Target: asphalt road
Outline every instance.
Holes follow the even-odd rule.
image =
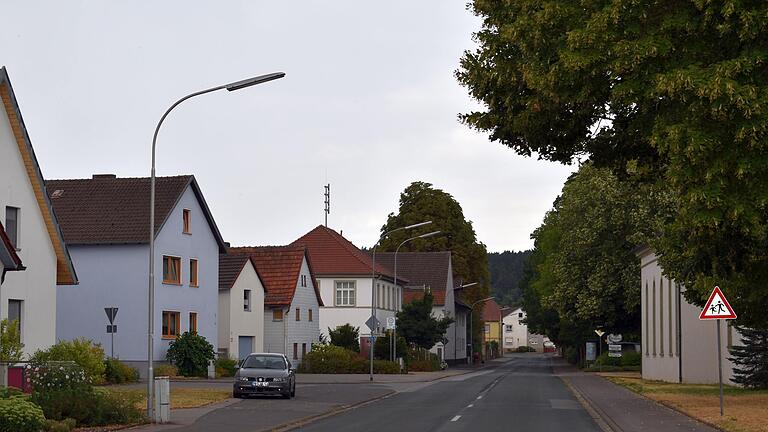
[[[377,402],[311,423],[298,429],[307,432],[334,431],[365,432],[378,431],[386,432],[433,431],[564,431],[575,432],[600,430],[561,380],[552,373],[551,358],[540,356],[522,356],[505,363],[494,369],[487,369],[465,375],[448,378],[435,383],[403,391]]]

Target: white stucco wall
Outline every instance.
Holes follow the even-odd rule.
[[[10,126],[4,106],[0,103],[0,219],[5,227],[6,206],[19,207],[19,248],[17,252],[27,270],[7,273],[5,281],[0,288],[0,319],[7,318],[9,299],[22,300],[22,340],[25,345],[24,351],[27,355],[39,349],[44,349],[55,343],[56,323],[56,255],[21,156]]]
[[[296,282],[296,289],[291,305],[284,309],[285,313],[283,320],[274,322],[271,308],[265,306],[264,323],[264,350],[268,352],[278,352],[286,354],[293,364],[298,364],[303,360],[302,353],[302,346],[306,346],[306,352],[310,351],[313,343],[318,343],[320,331],[320,318],[322,314],[318,303],[308,265],[305,258],[302,263],[300,275]],[[307,282],[305,286],[301,286],[301,275],[304,275]],[[293,347],[295,343],[297,347],[297,358],[293,357]],[[312,309],[313,320],[309,321],[307,312]],[[300,320],[296,320],[296,309],[300,309]]]
[[[253,265],[249,259],[231,289],[219,292],[219,304],[218,337],[220,349],[225,349],[229,357],[235,359],[240,358],[239,347],[239,337],[253,337],[253,352],[264,352],[264,289]],[[246,289],[251,291],[251,306],[250,311],[244,311],[244,293]]]
[[[681,338],[678,338],[678,288],[684,293],[684,288],[664,277],[655,255],[649,248],[640,254],[641,263],[642,373],[644,379],[678,382],[682,364],[682,381],[688,383],[716,383],[718,379],[717,344],[716,321],[699,321],[700,307],[692,305],[685,300],[684,296],[680,295],[680,322]],[[737,331],[723,322],[721,326],[721,335],[724,383],[729,383],[732,376],[732,363],[728,360],[729,355],[728,348],[729,342],[737,345],[741,343],[741,338]]]
[[[504,341],[503,346],[505,350],[512,350],[516,349],[520,346],[529,346],[529,341],[527,325],[523,321],[526,317],[526,315],[522,308],[518,308],[513,311],[503,318],[504,329],[503,333]],[[507,330],[507,326],[512,326],[512,330]]]
[[[369,334],[370,330],[365,323],[371,315],[371,278],[347,277],[323,277],[319,279],[321,297],[325,306],[321,307],[320,320],[320,331],[328,337],[328,328],[333,329],[340,325],[349,324],[359,328],[361,336]],[[356,288],[356,303],[355,307],[341,306],[335,306],[335,287],[337,281],[354,281]],[[377,294],[377,307],[375,308],[376,316],[380,323],[382,330],[386,324],[386,318],[394,316],[396,312],[395,307],[402,307],[402,301],[394,301],[399,305],[393,305],[392,301],[385,303],[380,308]],[[396,290],[400,295],[395,294],[397,300],[402,298],[402,288],[386,281],[378,281],[380,286],[377,292],[386,292],[385,289]]]

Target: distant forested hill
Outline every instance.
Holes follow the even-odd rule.
[[[488,262],[491,279],[492,293],[496,298],[497,302],[507,305],[515,304],[519,304],[523,293],[520,291],[519,284],[523,276],[523,270],[525,262],[531,251],[514,252],[506,251],[502,253],[488,253]]]

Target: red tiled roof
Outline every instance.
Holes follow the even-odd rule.
[[[403,304],[409,304],[415,300],[419,300],[423,298],[425,291],[421,289],[404,288],[402,293],[403,297]]]
[[[441,252],[398,252],[397,257],[397,269],[398,279],[405,278],[409,281],[410,286],[424,285],[430,288],[434,298],[434,305],[445,306],[446,290],[453,287],[448,287],[451,251]],[[387,252],[382,254],[377,253],[377,263],[379,259],[383,265],[394,269],[394,253]]]
[[[324,226],[320,225],[292,243],[292,245],[306,246],[309,250],[309,254],[312,267],[317,275],[351,275],[370,276],[372,272],[372,258],[335,231]],[[381,275],[393,278],[393,271],[385,266],[377,263],[376,271]]]
[[[237,247],[229,248],[229,254],[244,254],[250,257],[265,288],[265,306],[289,306],[293,300],[298,282],[303,259],[308,257],[306,248],[301,246],[266,246],[264,247]],[[313,283],[319,305],[323,305],[317,285]],[[310,267],[310,277],[314,281],[310,259],[307,263]]]
[[[46,181],[46,189],[57,215],[65,240],[69,244],[139,244],[148,243],[150,204],[149,206],[150,178],[117,178],[113,176],[97,176],[91,179],[51,180]],[[191,186],[199,201],[210,227],[222,251],[226,250],[223,241],[193,175],[156,177],[155,206],[155,234],[159,231],[187,187]]]
[[[250,259],[247,254],[219,254],[219,290],[222,291],[230,290],[236,281],[243,269],[245,265]]]
[[[489,300],[484,303],[481,318],[482,321],[494,321],[498,322],[500,318],[501,314],[501,310],[499,305],[493,300]]]

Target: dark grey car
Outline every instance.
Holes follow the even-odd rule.
[[[295,396],[295,371],[290,362],[285,355],[278,353],[252,353],[245,358],[236,373],[233,388],[233,397],[238,398],[249,395],[277,394],[287,399]]]

